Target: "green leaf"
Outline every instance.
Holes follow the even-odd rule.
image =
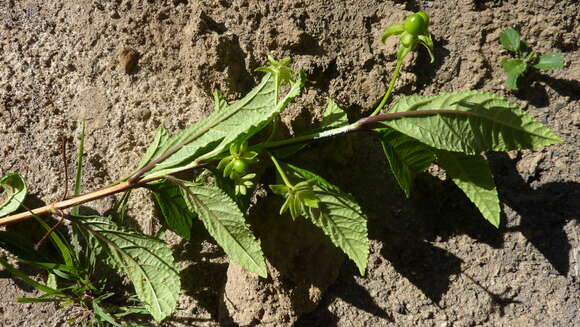
[[[564,60],[563,56],[559,53],[547,53],[539,57],[538,61],[534,66],[535,68],[542,69],[546,70],[559,69],[563,68],[564,64]]]
[[[75,266],[74,248],[69,244],[66,240],[59,232],[54,230],[43,220],[39,216],[33,216],[38,223],[48,232],[50,232],[50,236],[51,242],[58,250],[60,254],[66,265],[71,266]]]
[[[110,324],[115,327],[124,327],[124,326],[116,322],[114,318],[101,307],[98,303],[98,301],[93,300],[92,303],[93,312],[100,322],[101,321],[106,322]]]
[[[230,258],[245,268],[257,274],[262,277],[267,277],[267,270],[262,251],[260,245],[250,229],[246,226],[245,217],[236,204],[226,193],[216,186],[200,183],[195,183],[184,181],[178,181],[185,187],[181,191],[186,203],[191,210],[196,212],[210,234],[223,249]]]
[[[478,154],[485,151],[507,151],[521,149],[531,149],[559,143],[563,141],[542,124],[534,120],[534,118],[520,109],[513,103],[504,98],[482,91],[461,91],[433,96],[410,96],[399,99],[393,106],[390,111],[392,113],[414,111],[443,109],[455,111],[433,115],[419,115],[384,121],[384,124],[419,141],[437,149],[472,154]]]
[[[345,111],[336,104],[333,100],[329,98],[321,123],[321,127],[320,131],[335,128],[341,127],[349,124],[347,115]]]
[[[394,24],[387,27],[385,29],[381,38],[381,42],[384,43],[389,37],[394,35],[398,35],[404,32],[405,31],[403,22],[399,24]]]
[[[184,199],[178,186],[166,180],[162,180],[154,183],[149,183],[148,187],[153,191],[152,195],[155,203],[160,210],[164,218],[165,224],[169,229],[175,232],[187,240],[191,240],[191,233],[193,224],[193,220],[197,218],[197,214],[189,209]]]
[[[500,34],[500,42],[505,49],[509,51],[516,52],[520,51],[520,36],[518,32],[514,29],[510,28],[505,30]]]
[[[423,172],[435,159],[435,155],[432,148],[408,136],[390,128],[377,130],[380,137],[383,148],[392,171],[397,181],[407,197],[409,198],[415,176],[419,173]]]
[[[0,192],[0,217],[5,216],[17,210],[20,206],[24,199],[26,195],[27,189],[24,180],[17,174],[11,173],[1,177],[0,180],[0,190],[3,192]]]
[[[271,74],[267,74],[259,85],[252,90],[242,99],[218,111],[214,111],[211,115],[193,126],[188,128],[166,141],[155,151],[155,155],[151,156],[151,160],[143,160],[145,164],[174,147],[180,149],[164,160],[163,160],[144,176],[149,177],[161,176],[195,167],[203,160],[218,154],[229,147],[232,142],[248,139],[269,124],[272,119],[285,108],[292,99],[298,95],[304,84],[305,74],[301,73],[298,81],[294,83],[289,91],[283,99],[277,102],[274,96],[276,83]]]
[[[330,237],[331,241],[345,253],[357,266],[361,275],[364,275],[367,267],[370,245],[368,238],[367,222],[367,218],[354,198],[348,194],[344,193],[337,187],[316,174],[300,168],[290,165],[283,165],[291,170],[295,177],[314,181],[313,189],[316,196],[319,199],[317,208],[308,207],[306,214],[311,221],[317,226],[323,230],[326,235]]]
[[[519,74],[509,74],[508,72],[506,80],[506,85],[508,89],[510,89],[514,90],[519,88],[519,79],[521,75]]]
[[[160,240],[127,229],[106,218],[100,217],[88,217],[81,222],[90,227],[94,237],[95,232],[102,236],[97,238],[110,254],[108,260],[116,270],[125,274],[132,281],[137,296],[156,321],[161,321],[175,311],[180,292],[180,277],[169,246]],[[101,237],[105,237],[109,241],[104,241]]]
[[[503,69],[506,74],[510,74],[519,75],[523,74],[526,70],[527,66],[526,62],[522,59],[504,59],[501,63]]]
[[[476,155],[468,156],[461,153],[442,151],[437,151],[437,162],[447,173],[452,179],[455,184],[462,190],[481,212],[485,219],[497,228],[500,222],[500,207],[498,195],[492,174],[486,160],[480,155]]]
[[[271,73],[274,77],[276,86],[274,99],[278,99],[280,87],[293,81],[292,77],[293,73],[289,65],[291,63],[291,59],[289,57],[276,61],[272,56],[268,55],[268,59],[269,65],[264,67],[260,67],[255,70],[259,71]]]
[[[156,131],[156,135],[153,141],[147,149],[135,171],[135,172],[144,167],[150,162],[154,159],[162,155],[166,151],[168,150],[170,146],[169,142],[172,138],[169,132],[161,125]]]

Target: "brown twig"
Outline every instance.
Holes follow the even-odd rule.
[[[24,220],[31,218],[35,215],[40,216],[55,212],[64,209],[72,207],[117,193],[122,192],[130,188],[139,186],[143,183],[150,180],[145,180],[135,184],[131,184],[128,182],[124,182],[93,192],[78,196],[51,204],[38,208],[3,218],[0,219],[0,226],[9,224]]]

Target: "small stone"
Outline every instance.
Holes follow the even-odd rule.
[[[131,74],[135,72],[137,67],[139,57],[139,53],[135,50],[127,47],[122,49],[119,54],[119,63],[122,71],[127,74]]]
[[[491,23],[492,21],[492,17],[490,16],[482,16],[480,19],[480,24],[482,25],[486,25]]]
[[[406,310],[405,306],[401,303],[395,303],[393,306],[392,310],[397,313],[402,315],[406,314]]]

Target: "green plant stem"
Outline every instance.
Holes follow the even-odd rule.
[[[359,131],[372,130],[376,128],[384,128],[384,125],[377,126],[376,123],[408,117],[414,117],[429,116],[441,114],[449,114],[469,116],[481,118],[487,118],[487,117],[476,113],[449,109],[435,109],[431,110],[409,111],[403,112],[387,113],[363,118],[354,123],[341,127],[324,131],[287,139],[270,142],[261,143],[250,147],[251,150],[259,152],[264,150],[284,147],[323,139],[341,135]]]
[[[403,63],[403,58],[397,60],[397,63],[392,77],[387,90],[380,104],[379,105],[373,112],[370,116],[372,117],[375,116],[380,113],[380,112],[387,102],[391,94]]]
[[[427,110],[387,113],[363,118],[356,122],[345,126],[321,132],[306,135],[289,139],[258,144],[250,148],[251,150],[260,151],[314,141],[358,131],[371,130],[384,127],[384,125],[375,126],[378,122],[410,117],[429,116],[441,114],[451,114],[469,116],[481,118],[486,118],[485,116],[472,112],[461,111],[446,109],[438,109],[436,110]],[[0,219],[0,226],[28,219],[36,215],[40,216],[71,207],[87,202],[95,200],[133,188],[142,186],[151,181],[166,178],[168,176],[156,176],[158,177],[140,178],[136,182],[126,181],[89,193],[58,202],[42,207],[9,216]],[[194,168],[201,168],[208,164],[206,163]],[[183,170],[192,169],[188,167]]]
[[[284,182],[287,187],[292,188],[293,186],[290,182],[288,178],[283,170],[279,164],[277,160],[274,156],[270,154],[270,158],[274,164],[277,170]]]

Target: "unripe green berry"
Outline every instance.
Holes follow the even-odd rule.
[[[426,29],[428,25],[428,18],[427,21],[426,21],[422,14],[418,13],[416,13],[406,18],[404,25],[405,29],[406,32],[415,36],[423,33]]]
[[[246,161],[241,159],[236,159],[232,164],[232,170],[238,174],[236,175],[241,175],[245,174],[248,165]]]
[[[428,27],[430,23],[430,21],[429,17],[425,12],[421,11],[417,12],[416,15],[418,15],[422,17],[425,25],[424,27],[424,31],[422,32],[425,32]]]

